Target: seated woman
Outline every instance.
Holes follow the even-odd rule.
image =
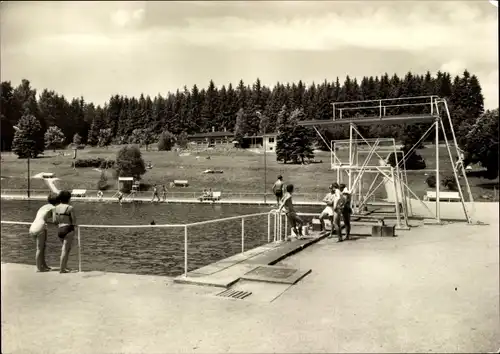
[[[67,269],[67,264],[74,236],[74,233],[76,225],[76,217],[73,206],[69,205],[71,194],[69,191],[65,190],[60,192],[58,198],[60,203],[54,208],[53,215],[53,220],[55,224],[58,224],[58,236],[60,239],[62,244],[62,248],[60,262],[60,273],[67,273],[71,270]]]

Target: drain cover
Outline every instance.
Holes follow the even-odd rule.
[[[312,271],[307,269],[307,271],[283,267],[271,266],[264,265],[257,267],[251,271],[245,274],[240,278],[243,280],[249,280],[265,282],[285,284],[289,284],[291,285],[296,283],[306,275]]]
[[[298,271],[295,269],[280,268],[276,267],[270,267],[260,266],[244,275],[256,277],[264,277],[268,278],[283,279],[288,278],[292,275]]]
[[[232,298],[239,299],[244,299],[252,294],[252,292],[243,291],[229,289],[222,291],[223,292],[217,294],[216,296]]]

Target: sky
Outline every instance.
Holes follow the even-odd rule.
[[[249,85],[259,77],[262,83],[271,86],[278,82],[296,82],[300,80],[308,84],[337,78],[372,76],[397,73],[402,76],[409,72],[423,74],[428,70],[434,75],[439,69],[460,75],[465,68],[479,77],[485,98],[485,108],[498,108],[498,8],[486,0],[462,1],[365,1],[328,1],[164,2],[65,2],[2,2],[0,6],[0,51],[1,81],[10,81],[16,86],[26,77],[40,93],[45,87],[63,94],[68,98],[82,96],[88,101],[101,104],[115,94],[138,96],[142,93],[154,96],[197,84],[199,88],[207,86],[211,78],[218,87],[231,82],[234,86],[241,78]]]

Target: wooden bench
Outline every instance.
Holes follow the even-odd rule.
[[[442,201],[457,202],[461,200],[458,192],[448,192],[444,191],[446,192],[441,192],[439,193],[439,197],[440,201]],[[424,201],[436,201],[436,192],[434,191],[427,191],[425,196],[424,197]]]
[[[210,195],[203,195],[198,198],[198,200],[203,201],[219,201],[221,198],[221,192],[219,191],[215,192],[211,192],[213,193]]]
[[[73,191],[72,189],[71,196],[74,197],[85,197],[86,195],[86,190],[84,189],[74,189]]]
[[[174,186],[179,187],[188,187],[189,185],[188,181],[186,180],[174,180]]]

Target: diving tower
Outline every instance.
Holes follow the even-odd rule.
[[[371,100],[336,102],[332,103],[333,112],[332,119],[312,120],[300,121],[299,125],[313,128],[331,152],[331,169],[336,171],[338,181],[342,181],[345,174],[348,188],[352,195],[352,207],[355,212],[360,212],[377,189],[383,184],[386,188],[389,202],[394,204],[397,227],[408,228],[408,220],[412,215],[412,200],[418,200],[429,213],[429,217],[441,224],[440,207],[440,162],[439,139],[441,134],[445,144],[460,198],[464,215],[467,222],[472,223],[471,212],[466,204],[463,187],[466,191],[470,205],[473,209],[473,198],[463,162],[463,154],[458,145],[446,99],[432,95],[426,96],[402,97]],[[412,191],[408,184],[406,162],[408,158],[431,133],[435,133],[435,166],[433,170],[436,180],[435,193],[436,197],[435,210],[433,212],[425,202]],[[374,125],[372,124],[384,125],[403,124],[407,125],[424,124],[429,127],[420,138],[404,156],[393,138],[365,138],[358,127]],[[329,127],[349,124],[349,139],[327,142],[317,127]],[[363,187],[364,174],[376,174],[368,189]],[[338,148],[343,145],[348,152],[343,160]],[[389,157],[393,153],[395,162],[389,164]],[[383,178],[377,185],[377,177]],[[381,153],[390,153],[384,158]],[[373,157],[377,159],[377,163],[372,162]],[[364,154],[364,160],[359,158]],[[451,142],[447,137],[451,135]]]

